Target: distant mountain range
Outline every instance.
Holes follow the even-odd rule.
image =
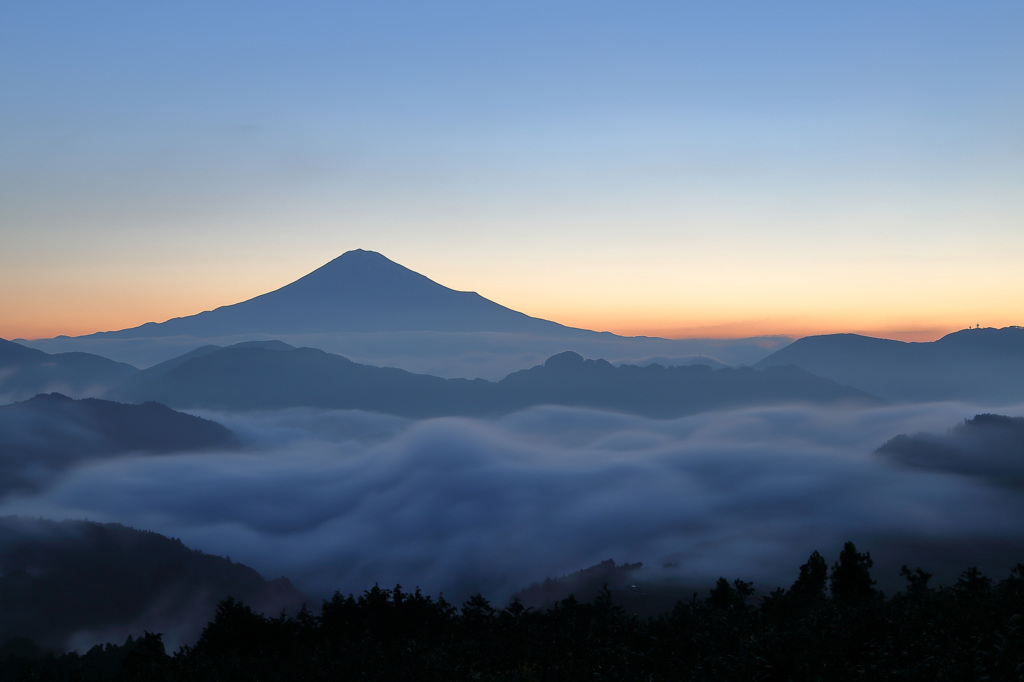
[[[311,348],[298,348],[278,340],[250,341],[229,346],[205,345],[144,370],[83,353],[49,354],[0,339],[0,401],[11,401],[59,387],[73,387],[79,395],[96,395],[133,402],[152,400],[183,408],[266,409],[299,405],[370,410],[412,417],[497,414],[539,404],[578,405],[655,416],[667,416],[743,405],[846,400],[908,402],[955,400],[989,404],[1024,402],[1024,328],[962,330],[931,343],[907,343],[848,334],[804,338],[766,358],[751,368],[698,365],[665,366],[660,364],[615,366],[603,360],[584,360],[578,353],[556,354],[531,369],[513,371],[496,381],[454,379],[355,362],[346,357]]]
[[[590,356],[642,364],[654,356],[674,364],[719,363],[730,365],[750,364],[792,340],[785,336],[727,340],[699,339],[676,340],[623,336],[573,328],[520,313],[473,293],[449,289],[372,251],[356,250],[346,253],[289,285],[243,302],[188,316],[104,333],[23,342],[46,352],[85,351],[147,367],[207,344],[230,345],[244,341],[280,339],[297,346],[308,346],[338,353],[362,363],[395,367],[447,377],[482,377],[495,379],[570,347]]]
[[[171,360],[180,365],[211,349],[205,346],[234,346],[241,342],[279,342],[339,354],[359,365],[397,368],[436,378],[484,378],[494,382],[570,348],[586,357],[607,359],[611,364],[679,366],[705,364],[714,367],[753,365],[757,369],[789,365],[890,401],[966,400],[998,405],[1024,400],[1024,328],[962,330],[930,343],[908,343],[849,334],[807,337],[794,342],[785,336],[727,340],[630,337],[573,328],[517,312],[473,293],[449,289],[372,251],[356,250],[348,252],[292,283],[252,299],[186,317],[85,336],[26,341],[20,345],[0,340],[0,401],[24,399],[39,392],[57,391],[76,397],[101,394],[109,387],[153,381],[152,374],[132,379],[133,367],[106,359],[111,356],[146,368]]]
[[[659,365],[616,367],[603,360],[586,360],[572,351],[550,357],[544,364],[510,374],[499,382],[442,378],[355,363],[343,357],[308,348],[294,348],[279,344],[249,344],[217,349],[207,348],[140,372],[114,394],[129,401],[154,400],[181,408],[246,409],[273,409],[299,406],[365,410],[417,418],[452,415],[490,416],[544,404],[567,405],[613,410],[655,417],[672,417],[706,410],[795,402],[827,404],[875,404],[880,401],[858,390],[847,388],[790,366],[763,370],[723,368],[716,371],[703,365],[666,368]]]
[[[452,415],[477,416],[497,415],[541,404],[582,406],[664,418],[714,409],[789,402],[874,404],[878,399],[790,366],[763,371],[696,365],[666,367],[658,364],[614,366],[603,360],[585,360],[576,352],[563,352],[530,369],[513,372],[499,381],[448,379],[394,368],[370,366],[313,348],[297,348],[279,341],[250,341],[226,347],[206,345],[142,371],[121,363],[104,365],[117,370],[92,376],[97,394],[132,403],[154,401],[178,408],[271,409],[299,406],[365,410],[416,418]],[[81,405],[61,396],[41,396],[20,405],[0,409],[0,414],[29,423],[21,413],[44,406],[82,412],[85,404],[102,404],[107,401],[81,401]],[[35,386],[22,376],[22,365],[10,360],[0,376],[0,395],[9,390],[4,377],[18,377],[18,392],[44,390],[61,376],[47,373]],[[25,347],[29,371],[52,356]],[[18,356],[19,343],[5,342],[9,358]],[[87,453],[91,447],[79,443],[77,450]]]
[[[911,343],[847,334],[805,337],[781,349],[753,365],[759,369],[783,365],[796,365],[812,373],[846,385],[855,387],[888,400],[901,402],[955,400],[972,401],[988,404],[1009,404],[1024,401],[1024,327],[1007,327],[1000,329],[966,329],[947,335],[934,342]]]

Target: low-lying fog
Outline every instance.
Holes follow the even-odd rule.
[[[458,599],[478,590],[498,602],[533,582],[607,560],[644,562],[649,576],[691,585],[723,576],[757,581],[759,587],[789,586],[807,555],[817,548],[831,561],[848,538],[873,554],[880,583],[898,587],[900,563],[954,572],[976,563],[1001,578],[1024,556],[1020,519],[1024,517],[1024,492],[980,477],[906,468],[873,452],[898,433],[943,432],[965,418],[991,410],[949,403],[844,411],[798,407],[720,412],[661,421],[581,409],[541,407],[491,421],[449,418],[416,422],[367,413],[302,410],[249,414],[204,413],[234,430],[250,444],[244,451],[122,457],[77,467],[34,495],[9,495],[0,501],[0,513],[114,521],[180,538],[186,545],[251,565],[269,578],[285,575],[313,599],[397,583]],[[997,480],[1006,461],[996,459],[987,473]],[[1019,416],[1022,406],[997,411]]]

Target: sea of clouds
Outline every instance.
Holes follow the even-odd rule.
[[[270,578],[285,575],[313,599],[399,583],[458,600],[478,591],[499,602],[530,583],[610,559],[644,563],[651,578],[698,585],[721,576],[751,580],[764,589],[791,584],[797,568],[814,549],[832,559],[847,539],[874,555],[881,584],[898,584],[899,564],[958,571],[976,563],[1001,578],[1024,556],[1020,519],[1024,517],[1024,492],[998,483],[999,471],[968,475],[906,467],[874,452],[896,433],[941,432],[981,410],[965,404],[944,403],[850,410],[803,407],[745,409],[658,420],[585,409],[541,406],[494,420],[450,418],[415,421],[361,412],[296,409],[263,413],[203,413],[236,431],[247,445],[239,450],[170,455],[136,455],[91,462],[61,474],[35,493],[9,493],[0,500],[0,513],[117,522],[179,538],[191,547],[246,563]],[[1024,405],[1000,410],[1018,416]]]

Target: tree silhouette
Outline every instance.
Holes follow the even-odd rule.
[[[870,578],[870,569],[874,566],[869,552],[862,553],[858,552],[853,542],[846,542],[837,562],[833,565],[830,580],[830,588],[833,598],[837,600],[862,601],[871,598],[875,593],[874,587],[875,581]]]
[[[814,551],[809,557],[806,563],[800,566],[798,578],[790,588],[790,593],[804,599],[823,599],[828,578],[828,568],[826,560],[818,551]]]

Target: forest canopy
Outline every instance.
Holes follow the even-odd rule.
[[[932,587],[928,571],[903,566],[904,589],[888,597],[874,587],[871,556],[848,541],[831,565],[816,550],[798,570],[792,586],[756,597],[752,583],[722,578],[702,597],[679,601],[670,611],[644,619],[625,610],[606,588],[591,602],[578,602],[572,595],[545,609],[528,609],[517,599],[500,609],[478,594],[459,607],[416,591],[375,586],[358,597],[336,593],[315,612],[305,608],[293,615],[266,616],[233,598],[223,600],[195,643],[168,654],[159,633],[144,632],[122,644],[99,645],[85,653],[48,654],[30,640],[13,637],[0,648],[0,675],[3,679],[106,680],[133,679],[161,680],[344,679],[397,680],[546,680],[645,679],[657,680],[860,679],[1019,679],[1024,660],[1024,640],[1018,635],[1024,606],[1024,564],[1018,564],[1005,579],[995,581],[968,567],[953,586]]]

